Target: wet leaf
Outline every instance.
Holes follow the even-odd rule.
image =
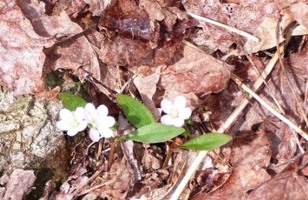
[[[138,128],[152,123],[155,123],[156,121],[153,115],[147,107],[139,101],[129,96],[121,94],[120,94],[118,95],[117,96],[117,100],[129,122]]]
[[[182,128],[171,126],[164,125],[160,123],[154,123],[146,126],[144,126],[129,134],[120,137],[120,139],[125,140],[133,140],[138,142],[153,143],[158,143],[167,141],[183,133],[185,130]]]
[[[223,145],[227,143],[232,140],[232,137],[228,135],[224,134],[216,133],[207,133],[209,134],[202,135],[192,139],[189,141],[180,146],[181,147],[186,149],[199,150],[210,150],[218,148]]]
[[[87,102],[81,97],[73,94],[67,93],[60,93],[59,96],[62,103],[64,107],[65,108],[71,111],[77,110],[75,109],[78,107],[83,107],[85,106]]]

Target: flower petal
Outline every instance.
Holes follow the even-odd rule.
[[[96,110],[93,104],[91,103],[87,103],[84,108],[85,110],[85,117],[87,121],[91,121],[94,117],[95,119],[97,115],[96,113]]]
[[[90,139],[94,142],[97,142],[101,139],[100,134],[97,129],[92,128],[91,130],[90,128],[89,135]]]
[[[186,104],[186,100],[185,97],[181,96],[177,96],[175,99],[174,104],[175,107],[179,109],[181,109],[185,108]]]
[[[57,122],[56,125],[57,128],[62,131],[66,131],[70,129],[72,127],[65,121],[61,120]]]
[[[97,114],[99,118],[103,118],[107,116],[108,114],[108,108],[104,105],[100,105],[97,109]]]
[[[79,122],[78,126],[75,128],[79,131],[77,132],[82,131],[85,129],[86,129],[86,128],[88,124],[88,122],[84,120],[80,122]]]
[[[184,120],[189,118],[191,116],[192,112],[192,110],[188,107],[184,107],[186,108],[181,109],[179,113],[179,118],[184,119]]]
[[[169,115],[166,115],[162,116],[160,120],[162,124],[167,125],[172,125],[172,121],[173,121],[172,117]]]
[[[102,137],[107,138],[114,137],[115,136],[113,132],[110,128],[104,128],[99,130],[101,138]]]
[[[85,119],[85,112],[84,108],[80,107],[78,107],[74,113],[74,116],[77,122],[78,121],[79,122]]]
[[[76,135],[78,132],[79,131],[75,128],[72,128],[67,131],[67,135],[71,136],[71,137]]]
[[[182,127],[184,124],[184,119],[180,118],[176,118],[172,120],[174,121],[172,123],[174,124],[171,124],[177,127]]]
[[[61,109],[59,115],[61,120],[68,121],[72,121],[74,118],[74,116],[72,112],[67,109],[63,108],[65,109]]]
[[[173,106],[172,102],[167,99],[163,99],[161,102],[161,104],[160,104],[163,111],[164,112],[168,114],[170,114]]]
[[[107,116],[104,120],[103,124],[105,124],[103,125],[109,128],[113,127],[115,123],[115,119],[113,117],[109,116]]]

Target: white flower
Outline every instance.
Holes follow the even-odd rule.
[[[90,127],[89,135],[92,141],[94,142],[98,142],[102,137],[109,138],[114,136],[114,134],[112,130],[111,131],[111,127],[113,127],[115,123],[115,119],[113,117],[109,116],[108,115],[108,108],[104,105],[100,105],[96,110],[92,103],[87,103],[85,106],[85,118],[88,123],[89,129]]]
[[[59,114],[60,116],[60,121],[57,122],[56,125],[57,128],[63,131],[67,131],[67,135],[72,136],[76,135],[78,132],[83,130],[87,127],[87,123],[85,120],[85,112],[84,108],[80,107],[79,107],[76,109],[77,110],[72,112],[67,109],[61,109]]]
[[[164,113],[165,111],[166,115],[162,116],[160,122],[166,125],[173,125],[177,127],[180,127],[184,125],[184,121],[190,117],[192,112],[192,111],[190,108],[186,107],[186,101],[184,97],[183,96],[180,96],[176,97],[174,102],[172,105],[172,102],[166,99],[163,99],[161,102],[161,107]]]

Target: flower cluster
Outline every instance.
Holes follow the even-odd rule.
[[[107,138],[114,137],[115,135],[111,128],[115,125],[115,119],[108,115],[108,109],[105,105],[101,105],[96,109],[92,103],[88,103],[83,107],[78,107],[75,111],[71,111],[65,108],[60,111],[60,120],[56,123],[57,128],[63,131],[67,131],[67,135],[71,136],[75,136],[78,132],[82,131],[88,127],[89,129],[89,136],[93,142],[98,142],[102,138]],[[186,101],[183,96],[179,96],[175,98],[174,102],[169,101],[171,100],[163,99],[161,102],[161,109],[166,114],[162,116],[160,120],[162,124],[175,126],[180,127],[184,125],[186,119],[190,117],[193,111],[188,107],[186,107]]]
[[[189,118],[191,116],[192,112],[192,110],[188,107],[186,107],[186,101],[184,97],[182,96],[177,96],[174,101],[174,103],[173,104],[170,100],[164,99],[161,102],[161,108],[164,113],[166,113],[166,115],[162,116],[160,122],[166,125],[173,125],[177,127],[180,127],[184,125],[185,120]]]
[[[109,138],[115,136],[111,128],[115,125],[115,119],[108,115],[108,109],[105,105],[101,105],[96,109],[92,103],[87,103],[84,108],[79,106],[75,111],[70,111],[64,108],[60,112],[60,120],[56,123],[57,128],[63,131],[67,131],[67,135],[72,136],[76,135],[79,132],[83,130],[88,127],[90,128],[89,135],[93,142],[98,142],[102,138]]]

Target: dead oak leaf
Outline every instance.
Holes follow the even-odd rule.
[[[171,96],[176,93],[181,94],[187,94],[192,93],[196,94],[201,95],[218,92],[222,91],[226,86],[229,80],[230,76],[231,67],[230,66],[203,52],[199,50],[189,46],[185,46],[183,52],[183,58],[174,64],[168,67],[162,72],[160,85],[166,90],[166,94],[167,98]]]

